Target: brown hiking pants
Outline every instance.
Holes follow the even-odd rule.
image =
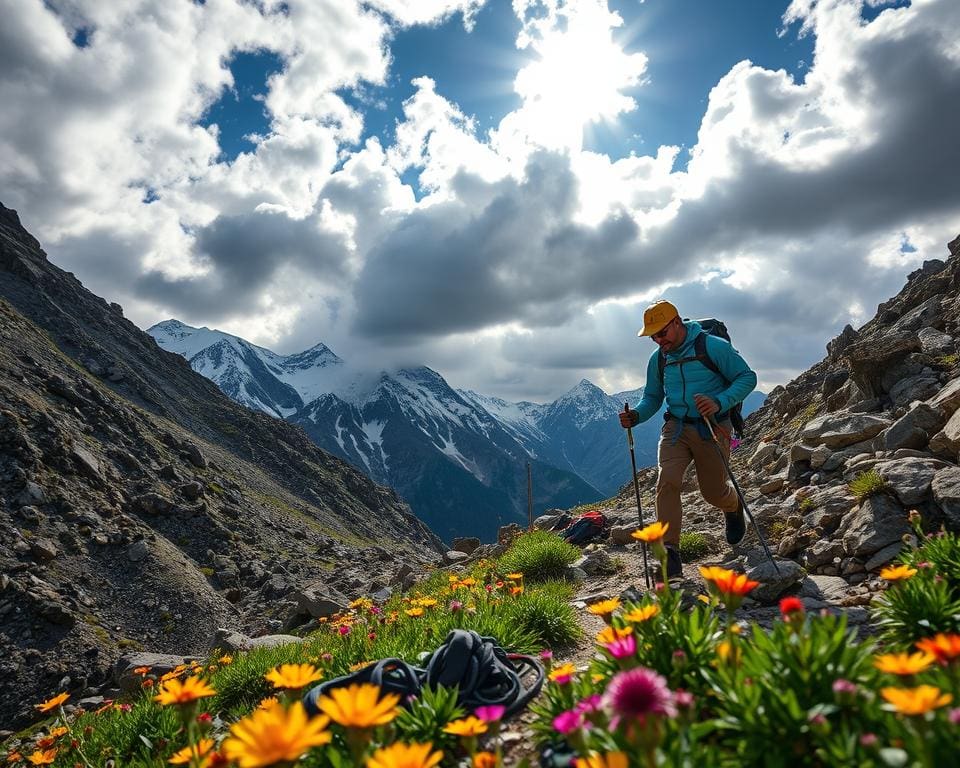
[[[659,473],[656,489],[657,520],[670,526],[664,537],[664,543],[675,545],[679,544],[682,523],[681,490],[684,474],[690,463],[694,462],[701,494],[707,502],[721,509],[725,514],[735,512],[740,504],[734,486],[729,482],[724,465],[714,442],[709,436],[705,439],[700,436],[696,425],[687,424],[675,419],[664,421],[658,448]],[[729,442],[719,430],[717,436],[725,457],[729,459]],[[721,425],[726,434],[730,433],[730,426],[727,421]],[[682,431],[677,439],[676,434],[677,429]]]

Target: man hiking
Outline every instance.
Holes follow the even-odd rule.
[[[736,491],[728,480],[724,464],[703,418],[715,419],[718,440],[725,457],[729,457],[731,427],[730,413],[757,385],[757,376],[727,340],[706,332],[698,321],[682,321],[675,306],[668,301],[657,301],[643,312],[644,326],[637,336],[649,336],[658,345],[648,360],[644,393],[635,410],[620,412],[620,423],[626,429],[655,416],[666,398],[667,408],[658,447],[659,470],[655,503],[658,521],[669,525],[664,541],[667,549],[667,578],[683,575],[679,549],[682,515],[681,504],[681,486],[684,474],[691,461],[695,464],[700,491],[704,499],[724,512],[726,523],[726,539],[733,546],[745,535],[745,519]]]

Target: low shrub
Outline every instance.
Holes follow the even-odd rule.
[[[711,549],[710,543],[707,537],[703,533],[697,532],[681,532],[679,542],[679,549],[682,559],[686,562],[698,560],[710,553]]]
[[[581,555],[580,550],[554,533],[545,531],[534,531],[518,536],[512,543],[507,551],[499,560],[499,569],[504,572],[522,572],[527,583],[533,583],[561,579],[569,565],[576,561]]]
[[[888,486],[875,469],[871,469],[860,473],[852,480],[847,484],[851,492],[859,501],[863,501],[870,496],[886,491]]]

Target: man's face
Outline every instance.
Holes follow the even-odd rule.
[[[677,348],[680,343],[680,330],[682,326],[678,316],[673,318],[670,322],[659,331],[651,336],[654,342],[659,345],[660,349],[664,352],[668,352]]]

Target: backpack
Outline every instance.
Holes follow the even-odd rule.
[[[605,516],[598,511],[592,510],[579,517],[560,534],[569,543],[578,545],[583,544],[603,534],[607,524]]]
[[[694,341],[694,350],[695,356],[681,359],[675,363],[680,364],[696,360],[721,378],[729,385],[729,381],[709,356],[706,349],[706,334],[716,336],[730,342],[731,338],[725,324],[720,320],[713,318],[708,318],[695,321],[699,323],[704,333],[697,336]],[[736,438],[742,437],[744,422],[741,402],[730,408],[728,413]],[[661,388],[663,387],[666,359],[665,354],[661,351],[658,356],[658,369]],[[686,317],[685,322],[690,321]]]

